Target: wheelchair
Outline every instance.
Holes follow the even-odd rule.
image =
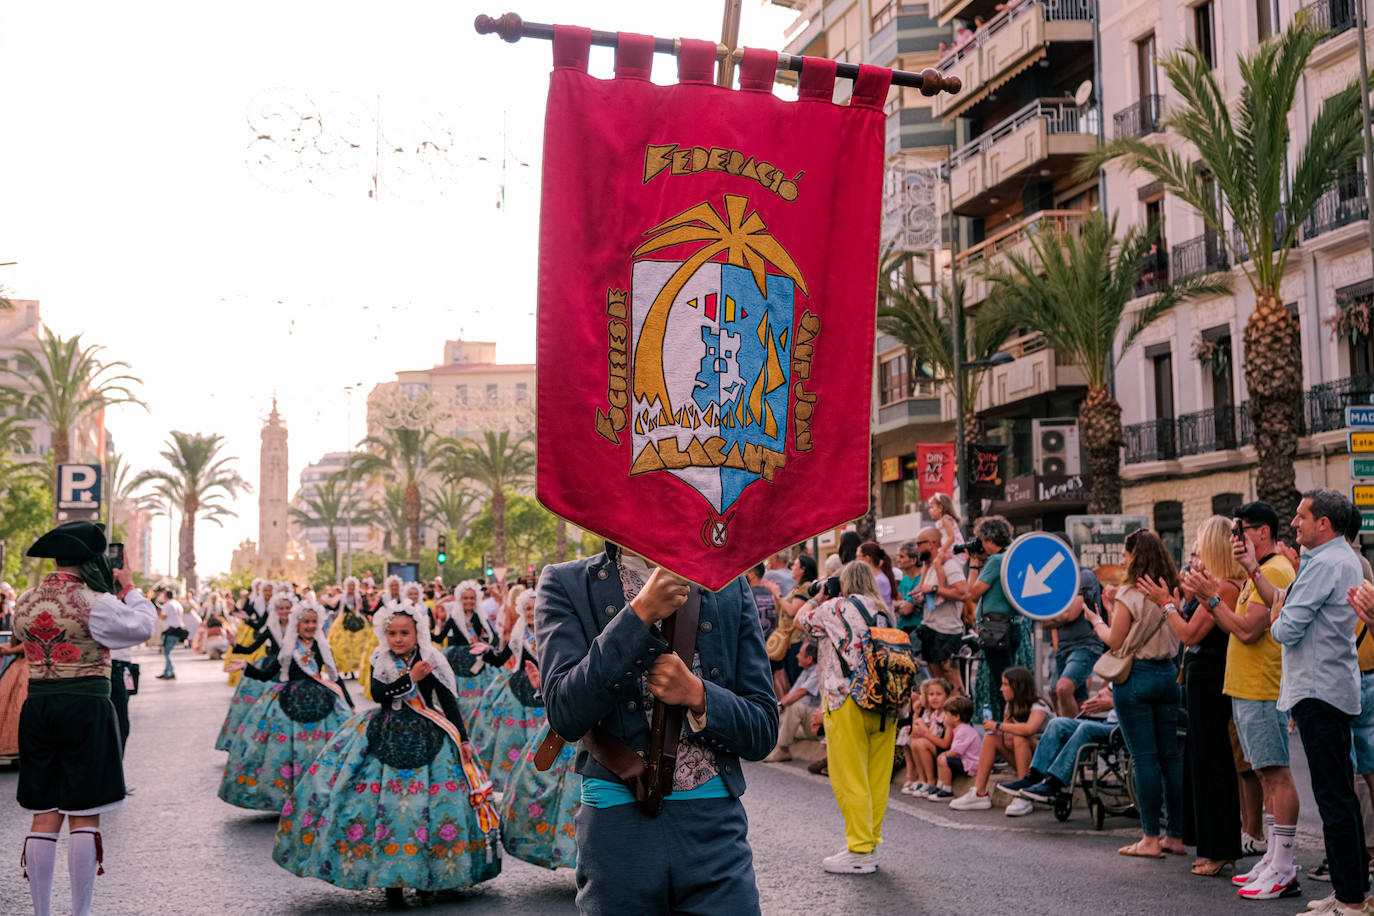
[[[1119,727],[1113,729],[1105,740],[1088,744],[1079,749],[1073,767],[1073,781],[1055,801],[1053,808],[1056,819],[1061,822],[1067,821],[1072,812],[1074,789],[1081,790],[1086,801],[1089,817],[1096,830],[1103,830],[1106,816],[1134,817],[1138,815],[1133,779],[1132,763]]]

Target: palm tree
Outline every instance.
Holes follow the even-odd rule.
[[[406,489],[402,484],[388,481],[384,482],[382,498],[373,500],[366,508],[363,518],[368,523],[381,528],[383,532],[383,551],[390,552],[394,545],[399,545],[399,549],[404,550],[409,529],[409,520],[406,513],[405,493]]]
[[[439,446],[445,476],[451,480],[471,480],[490,494],[493,519],[493,557],[495,565],[506,565],[506,541],[505,526],[506,490],[528,485],[534,474],[534,454],[528,438],[512,440],[509,431],[498,432],[487,430],[480,441],[446,439]]]
[[[82,346],[80,334],[65,339],[45,329],[41,334],[37,351],[19,350],[11,374],[23,380],[19,391],[26,413],[47,423],[52,432],[52,451],[54,463],[59,464],[70,461],[72,431],[82,422],[117,404],[135,404],[147,408],[133,393],[134,386],[141,384],[141,379],[120,371],[131,368],[126,362],[117,360],[106,362],[100,357],[105,347],[98,345]]]
[[[422,504],[421,483],[425,468],[431,463],[435,434],[430,430],[403,428],[384,429],[381,435],[365,437],[359,444],[360,448],[373,450],[352,455],[351,469],[358,474],[373,475],[404,484],[404,508],[407,521],[410,560],[419,561]]]
[[[962,281],[952,288],[941,287],[936,297],[931,297],[906,267],[913,255],[905,253],[888,259],[882,270],[877,321],[879,330],[893,337],[906,347],[910,381],[913,385],[921,373],[922,364],[929,366],[929,374],[952,391],[955,383],[953,319],[964,311],[964,287]],[[967,351],[963,356],[963,362],[989,359],[999,352],[1015,328],[995,301],[988,301],[978,311],[965,335]],[[976,397],[988,368],[965,368],[963,372],[964,436],[966,445],[982,441],[985,433],[984,424],[976,409]]]
[[[425,523],[444,531],[453,531],[458,538],[464,537],[468,523],[476,513],[478,494],[471,489],[457,484],[449,484],[445,486],[429,488],[424,495]]]
[[[1163,285],[1131,315],[1127,306],[1137,298],[1136,289],[1147,252],[1155,242],[1152,232],[1134,226],[1118,241],[1115,222],[1094,211],[1084,220],[1080,235],[1043,233],[1031,237],[1031,255],[1007,252],[1007,265],[989,272],[992,299],[1014,325],[1039,329],[1061,358],[1081,367],[1089,389],[1079,409],[1079,426],[1092,473],[1091,513],[1120,513],[1121,504],[1120,451],[1124,443],[1120,404],[1110,393],[1111,369],[1118,355],[1128,349],[1148,326],[1185,299],[1229,292],[1229,275],[1197,275]]]
[[[155,498],[139,492],[143,484],[136,485],[137,476],[121,454],[111,451],[106,455],[102,476],[102,489],[105,495],[106,511],[106,523],[112,540],[116,539],[116,528],[129,517],[142,511],[152,509],[156,502]]]
[[[290,507],[291,518],[303,528],[326,528],[328,548],[334,560],[336,577],[341,557],[338,549],[337,528],[348,524],[353,512],[351,483],[343,473],[336,473],[327,478],[324,483],[318,486],[311,495],[302,499],[303,507]]]
[[[169,466],[169,470],[149,470],[138,475],[131,484],[136,488],[148,484],[167,506],[177,506],[182,514],[179,538],[178,571],[190,591],[197,588],[195,545],[195,524],[203,519],[221,526],[224,517],[237,515],[224,502],[252,489],[233,467],[234,457],[221,455],[224,439],[221,435],[192,433],[173,430],[161,455]]]
[[[1120,159],[1130,168],[1144,170],[1166,190],[1198,210],[1209,233],[1219,234],[1254,291],[1257,303],[1244,329],[1244,371],[1250,398],[1264,408],[1252,412],[1258,467],[1256,486],[1259,498],[1271,504],[1283,519],[1294,514],[1297,502],[1294,465],[1302,419],[1302,380],[1298,323],[1283,304],[1279,289],[1299,227],[1312,215],[1323,195],[1344,175],[1352,171],[1361,154],[1361,116],[1357,83],[1327,98],[1309,128],[1290,175],[1287,165],[1290,140],[1288,121],[1309,57],[1323,35],[1312,26],[1308,12],[1300,9],[1289,29],[1240,60],[1241,92],[1235,103],[1225,97],[1205,56],[1193,46],[1166,56],[1162,63],[1179,101],[1160,123],[1197,149],[1197,166],[1177,152],[1135,139],[1116,139],[1083,161],[1083,174],[1091,173],[1110,160]],[[1229,213],[1234,230],[1226,234],[1223,219]],[[1207,177],[1214,179],[1217,193],[1209,191]]]

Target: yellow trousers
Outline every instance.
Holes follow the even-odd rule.
[[[846,840],[849,851],[862,854],[872,852],[882,840],[882,826],[888,801],[895,753],[896,719],[890,716],[880,729],[882,716],[859,707],[848,697],[838,709],[825,711],[824,723],[827,746],[827,767],[832,788],[845,823]]]

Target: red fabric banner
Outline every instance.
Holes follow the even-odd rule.
[[[921,501],[927,501],[936,494],[953,495],[955,487],[955,448],[953,443],[937,443],[935,444],[918,444],[916,454],[916,473]]]
[[[835,62],[807,60],[796,103],[771,95],[776,53],[747,50],[741,65],[741,91],[713,86],[714,44],[683,40],[678,85],[658,86],[648,81],[652,44],[647,37],[621,34],[614,80],[587,75],[587,31],[558,26],[545,125],[538,307],[538,498],[550,510],[707,588],[718,589],[765,556],[860,516],[868,507],[869,425],[883,153],[883,113],[891,71],[865,66],[846,105],[834,105]]]

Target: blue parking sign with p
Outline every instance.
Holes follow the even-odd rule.
[[[101,504],[101,469],[99,465],[87,464],[65,463],[58,465],[56,509],[61,510],[74,510],[99,511]]]
[[[1079,569],[1072,550],[1064,540],[1046,532],[1030,532],[1016,539],[1007,550],[1002,562],[1001,576],[1004,593],[1011,604],[1024,614],[1036,620],[1050,620],[1068,610],[1079,590]]]

